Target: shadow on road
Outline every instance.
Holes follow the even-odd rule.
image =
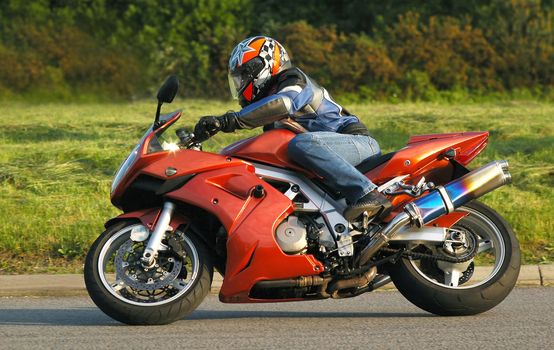
[[[0,325],[28,325],[69,326],[109,326],[120,325],[120,323],[110,318],[104,314],[98,309],[94,308],[72,308],[68,309],[0,309]],[[286,311],[241,310],[237,311],[231,310],[197,310],[182,321],[207,320],[242,319],[255,318],[281,318],[285,319],[294,318],[410,318],[433,317],[433,315],[426,313],[386,313],[378,312],[374,313],[368,312],[310,312],[300,311],[296,312]]]
[[[310,312],[300,311],[296,312],[286,311],[272,311],[254,310],[250,311],[246,310],[239,311],[225,310],[211,311],[213,310],[197,310],[184,320],[216,320],[227,319],[250,318],[337,318],[410,318],[433,317],[435,316],[426,312],[405,313],[367,312]]]
[[[104,314],[99,310],[94,308],[71,308],[67,309],[0,309],[0,325],[46,325],[51,326],[55,325],[62,326],[103,326],[101,325],[112,326],[120,323],[114,320]]]

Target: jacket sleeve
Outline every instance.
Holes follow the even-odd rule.
[[[248,129],[266,125],[294,114],[295,110],[293,100],[289,94],[282,93],[278,93],[264,98],[244,108],[236,114],[236,124],[237,128]]]
[[[228,114],[223,131],[230,132],[236,129],[249,129],[261,126],[269,125],[279,120],[301,114],[300,111],[314,99],[315,94],[312,86],[307,85],[307,77],[299,69],[293,68],[284,72],[279,78],[276,85],[277,92],[251,104],[244,108],[239,112]]]
[[[304,88],[298,85],[291,85],[283,88],[275,94],[266,97],[244,108],[235,114],[234,123],[236,128],[249,129],[270,124],[276,121],[293,116],[312,100],[313,93],[312,89]]]

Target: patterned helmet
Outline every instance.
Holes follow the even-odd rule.
[[[290,59],[283,46],[273,39],[265,36],[258,36],[246,39],[241,42],[233,49],[229,62],[229,84],[231,93],[234,99],[239,99],[240,104],[244,107],[263,95],[270,79],[274,76],[286,69],[291,67]]]

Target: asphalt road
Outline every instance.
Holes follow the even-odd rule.
[[[182,349],[186,348],[227,349],[294,349],[298,348],[337,349],[377,348],[382,349],[414,349],[418,348],[435,349],[456,348],[473,349],[506,348],[543,349],[554,348],[554,288],[518,288],[501,304],[487,313],[469,317],[437,317],[422,311],[408,303],[398,292],[375,292],[351,299],[293,303],[232,305],[222,304],[212,294],[189,318],[167,326],[145,327],[127,326],[112,320],[97,309],[87,297],[0,298],[0,349],[54,348],[59,349],[115,348],[122,349]]]

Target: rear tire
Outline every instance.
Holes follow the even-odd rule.
[[[182,318],[196,309],[210,291],[213,273],[213,268],[209,258],[209,253],[201,241],[193,236],[186,236],[187,248],[191,254],[194,250],[196,265],[194,279],[190,278],[191,286],[186,285],[184,293],[179,292],[160,301],[153,305],[149,305],[147,298],[143,304],[130,298],[127,302],[125,295],[131,295],[135,290],[125,285],[125,293],[118,292],[106,283],[107,276],[114,275],[113,271],[100,271],[100,267],[114,261],[104,257],[105,264],[100,262],[101,253],[105,255],[106,245],[129,241],[128,236],[132,227],[141,225],[133,221],[123,221],[115,224],[102,233],[94,243],[86,257],[84,272],[85,282],[89,295],[96,305],[105,313],[114,319],[127,324],[136,325],[158,325],[171,323]],[[112,238],[122,237],[117,241]],[[182,268],[186,269],[185,263]]]
[[[520,253],[519,244],[510,226],[496,211],[481,203],[474,201],[463,206],[458,210],[471,212],[469,216],[461,219],[456,225],[466,226],[478,231],[483,228],[485,224],[496,227],[505,248],[505,253],[503,257],[503,261],[499,261],[494,272],[485,279],[486,283],[477,283],[474,287],[463,285],[452,287],[442,285],[423,275],[410,259],[404,257],[388,268],[392,280],[399,291],[411,302],[422,309],[434,314],[445,316],[473,315],[489,310],[504,300],[514,287],[518,277],[520,268]],[[470,221],[471,213],[475,213]]]

